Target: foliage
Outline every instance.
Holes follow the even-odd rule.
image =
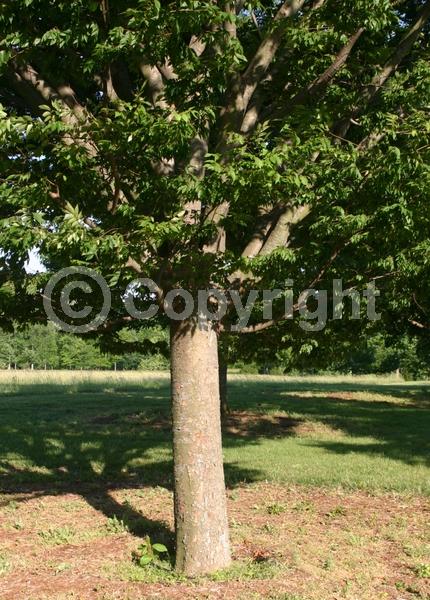
[[[418,564],[415,570],[416,573],[418,577],[423,578],[430,578],[430,563],[428,563]]]
[[[300,354],[299,349],[302,340],[285,337],[275,343],[273,335],[259,335],[256,340],[252,338],[245,339],[243,343],[237,343],[237,340],[229,340],[228,356],[231,365],[242,373],[254,374],[258,373],[265,374],[331,374],[386,374],[398,372],[403,379],[427,379],[430,374],[430,358],[427,346],[420,344],[420,339],[410,333],[390,335],[380,327],[372,332],[365,329],[363,334],[354,339],[349,336],[337,335],[336,344],[317,344],[309,354]]]
[[[133,554],[133,559],[139,566],[144,567],[150,564],[155,563],[160,563],[163,555],[166,554],[168,557],[168,551],[167,547],[163,544],[159,543],[152,543],[150,537],[146,536],[144,540]]]
[[[107,350],[101,351],[97,340],[89,338],[80,338],[74,335],[60,332],[50,324],[46,325],[30,325],[24,328],[15,327],[14,332],[5,332],[0,330],[0,368],[13,368],[58,369],[111,369],[126,370],[133,369],[156,370],[164,370],[168,368],[168,360],[158,352],[151,354],[146,350],[146,340],[151,339],[166,340],[166,332],[156,328],[146,329],[135,333],[128,331],[120,332],[119,336],[125,340],[124,345],[112,347],[111,351]],[[119,350],[123,351],[120,355],[113,353]]]
[[[127,524],[121,519],[114,515],[109,518],[106,524],[106,530],[111,534],[120,534],[128,532],[129,528]]]
[[[10,571],[11,567],[10,562],[6,556],[2,554],[0,554],[0,576],[4,575]]]
[[[0,287],[1,321],[43,319],[39,294],[50,274],[27,277],[22,267],[31,248],[37,247],[50,271],[72,264],[98,268],[114,289],[113,321],[102,335],[113,339],[124,322],[121,292],[135,275],[144,273],[157,280],[163,293],[181,284],[191,290],[217,285],[227,289],[236,278],[244,295],[249,286],[274,287],[290,276],[302,290],[310,284],[323,288],[337,275],[359,290],[375,276],[387,280],[385,310],[411,318],[413,292],[428,269],[429,233],[427,194],[429,185],[428,98],[430,75],[428,65],[428,3],[418,0],[409,2],[328,0],[324,3],[298,2],[299,11],[284,16],[275,2],[253,2],[238,12],[214,2],[154,2],[123,0],[113,3],[72,1],[20,0],[3,4],[0,19],[0,81],[1,247],[3,251]],[[324,347],[343,329],[339,326],[316,342],[303,339],[300,347],[305,354],[318,344]],[[264,227],[263,244],[249,254],[243,250]],[[297,324],[283,322],[282,334],[297,334]],[[287,213],[292,218],[280,237],[276,235]],[[261,319],[261,305],[252,317],[253,323]],[[86,295],[78,293],[75,302],[84,304]],[[227,330],[235,317],[229,316],[224,325]]]
[[[48,545],[57,545],[70,544],[75,536],[75,533],[73,529],[67,526],[62,527],[52,528],[52,527],[45,531],[38,532],[39,536],[44,543]]]
[[[427,346],[421,345],[419,339],[405,335],[392,336],[380,332],[362,336],[354,341],[346,340],[338,344],[332,353],[316,347],[310,355],[302,356],[287,339],[274,348],[261,336],[248,338],[243,344],[236,343],[236,339],[230,340],[228,359],[229,366],[246,374],[269,373],[303,373],[386,374],[398,371],[404,379],[424,379],[430,377],[430,358],[427,352]],[[107,369],[156,371],[169,369],[169,358],[155,350],[154,354],[145,352],[147,339],[156,344],[161,341],[167,345],[167,331],[157,327],[135,331],[125,330],[119,333],[124,345],[116,346],[112,350],[124,349],[124,353],[120,355],[107,351],[102,354],[95,340],[80,338],[72,334],[62,333],[50,325],[34,325],[21,329],[17,328],[13,333],[0,332],[0,368],[13,367],[43,369]],[[141,347],[142,351],[126,352],[131,349],[136,350]]]
[[[278,503],[271,503],[273,504],[269,504],[266,508],[268,514],[272,515],[276,515],[280,514],[286,510],[286,509],[285,505]]]

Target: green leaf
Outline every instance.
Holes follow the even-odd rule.
[[[140,566],[145,566],[152,562],[153,558],[153,557],[146,555],[144,556],[142,556],[139,561]]]
[[[163,553],[168,552],[168,550],[166,546],[162,544],[158,543],[154,543],[156,544],[153,544],[152,548],[159,553]]]

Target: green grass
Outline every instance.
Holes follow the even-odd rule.
[[[50,528],[45,531],[40,531],[38,534],[44,544],[49,545],[59,545],[70,544],[73,540],[75,536],[75,532],[69,527],[60,527],[58,528]]]
[[[251,411],[260,417],[249,422],[237,433],[225,433],[224,440],[227,484],[232,487],[238,483],[265,480],[288,484],[302,484],[430,494],[430,424],[429,385],[425,383],[397,383],[388,379],[364,378],[280,378],[260,376],[251,378],[232,377],[229,387],[231,409],[235,411]],[[169,386],[166,377],[103,378],[99,373],[95,382],[89,374],[83,381],[68,379],[55,384],[55,373],[39,384],[35,373],[29,382],[3,374],[0,389],[0,487],[13,490],[28,487],[44,490],[63,489],[74,491],[78,484],[98,489],[117,483],[171,487],[171,437],[169,427]]]
[[[11,567],[10,563],[7,557],[2,554],[0,554],[0,578],[3,574],[4,575],[10,571]]]
[[[179,583],[184,582],[191,583],[189,579],[183,575],[174,571],[171,567],[152,564],[142,567],[128,561],[123,561],[119,563],[105,563],[104,570],[110,577],[114,579],[118,578],[123,581],[153,583]],[[281,574],[285,570],[285,566],[273,560],[258,562],[250,560],[234,561],[231,567],[221,570],[210,576],[193,579],[192,584],[196,585],[210,581],[218,582],[257,580],[270,580]]]

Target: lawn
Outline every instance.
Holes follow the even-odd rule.
[[[430,598],[430,556],[428,522],[430,486],[430,383],[404,383],[390,378],[303,378],[230,376],[229,390],[231,414],[224,426],[225,463],[235,564],[228,572],[194,581],[181,581],[169,571],[137,567],[131,562],[131,553],[144,534],[171,547],[172,516],[169,383],[167,375],[128,373],[6,373],[0,374],[0,598],[126,598],[157,597],[326,599],[333,598]]]

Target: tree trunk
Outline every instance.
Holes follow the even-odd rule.
[[[229,409],[228,404],[227,371],[228,367],[227,362],[220,357],[219,364],[219,388],[221,408],[221,418],[225,419],[229,413]]]
[[[215,571],[229,565],[231,561],[230,552],[222,451],[218,368],[217,336],[209,321],[205,329],[199,328],[195,319],[171,323],[171,366],[174,469],[175,493],[176,569],[188,575],[198,575]]]

